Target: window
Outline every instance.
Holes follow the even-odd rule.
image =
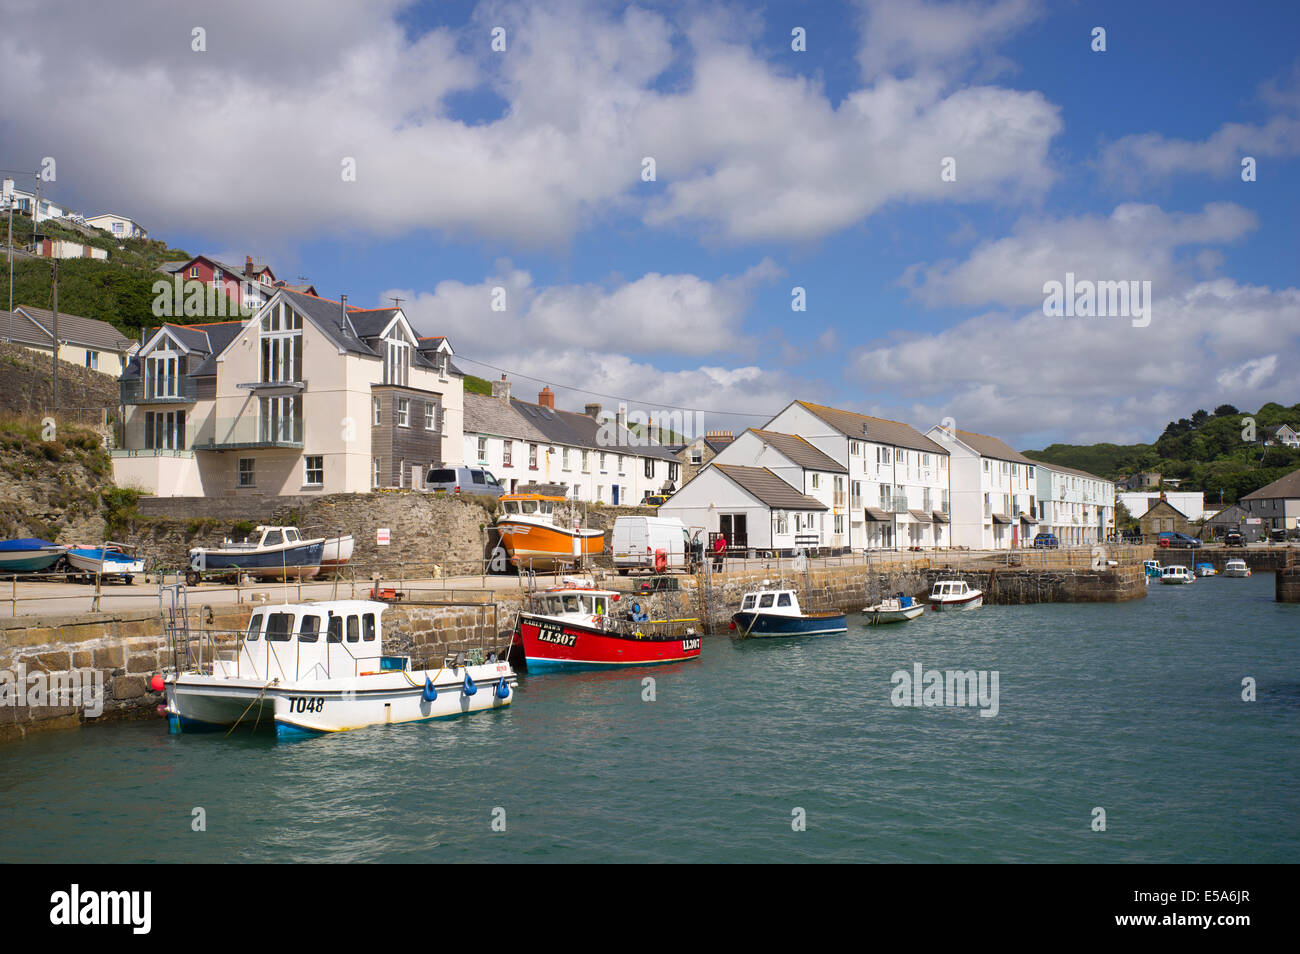
[[[675,462],[669,462],[668,467],[668,479],[674,482],[678,479],[679,473],[679,464]]]
[[[271,613],[268,618],[265,638],[269,641],[289,641],[291,633],[293,617],[292,613]]]
[[[778,607],[788,607],[792,605],[791,598],[791,594],[782,592],[778,597],[777,604]]]
[[[376,488],[380,487],[381,473],[381,458],[373,458],[372,482],[372,486]]]
[[[85,355],[85,366],[93,370],[96,370],[98,365],[98,352],[90,350],[86,350]]]
[[[850,454],[853,456],[863,456],[863,443],[858,441],[850,441]]]
[[[313,643],[317,642],[319,633],[319,624],[320,620],[319,616],[309,614],[302,617],[299,622],[298,634],[298,641],[306,643]]]
[[[343,617],[330,614],[327,632],[327,642],[334,643],[341,643],[343,638]]]
[[[604,451],[599,454],[599,468],[601,473],[603,474],[607,472],[607,455]]]
[[[371,613],[363,614],[362,621],[362,637],[363,641],[374,641],[376,638],[376,621],[375,614]]]
[[[654,478],[654,459],[646,457],[644,461],[644,474],[646,478]]]
[[[193,279],[199,278],[199,271],[198,266],[192,266],[189,270],[189,277]]]
[[[381,399],[377,396],[373,398],[373,424],[377,426],[381,424]]]
[[[487,463],[487,438],[483,437],[479,437],[477,440],[477,453],[479,462],[483,463]]]
[[[396,401],[396,425],[402,427],[409,427],[409,406],[410,402],[409,398],[399,397]]]
[[[281,301],[274,309],[269,309],[261,321],[260,342],[260,383],[296,382],[301,380],[303,352],[302,317]]]
[[[774,594],[767,593],[760,596],[759,608],[768,608],[772,607],[774,600]]]
[[[263,615],[259,613],[253,616],[250,621],[248,630],[245,639],[248,641],[258,641],[263,619]]]
[[[432,402],[425,402],[424,429],[431,431],[435,429],[436,417],[436,405]]]
[[[251,458],[240,458],[238,461],[238,487],[251,487],[255,486],[255,459]]]
[[[702,452],[699,450],[693,449],[690,454],[691,465],[699,466],[702,462]]]
[[[877,461],[878,465],[889,465],[891,462],[890,456],[891,452],[889,447],[879,447],[877,450]]]
[[[309,486],[321,486],[323,483],[323,456],[307,456],[305,459],[305,484]]]
[[[570,458],[570,449],[565,447],[562,451],[562,469],[567,472],[571,469]]]
[[[347,617],[347,642],[351,643],[358,642],[360,638],[360,618],[356,615],[351,615]]]
[[[409,381],[410,349],[409,343],[396,327],[391,336],[385,339],[386,347],[384,351],[383,383],[388,384],[407,385]]]
[[[782,511],[776,513],[776,530],[777,534],[783,535],[788,533],[788,514]]]
[[[841,513],[834,516],[834,533],[839,534],[843,534],[844,530],[844,517]]]
[[[535,444],[529,444],[528,466],[532,470],[538,469],[538,446]]]
[[[582,472],[586,474],[590,472],[590,452],[586,450],[581,451],[582,457]]]
[[[512,441],[508,439],[503,441],[503,467],[513,467],[512,459],[513,457]]]
[[[172,352],[156,352],[145,360],[145,394],[149,397],[158,398],[179,396],[180,356]]]
[[[145,412],[145,449],[182,450],[186,448],[186,411],[170,411],[168,412]]]
[[[296,443],[302,440],[301,396],[261,398],[259,402],[259,417],[260,439],[267,443]]]
[[[820,475],[814,472],[811,476],[811,485],[813,489],[819,489],[819,479]]]

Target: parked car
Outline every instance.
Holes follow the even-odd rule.
[[[665,494],[647,494],[641,505],[656,507],[657,508],[669,499],[669,495]]]
[[[1225,535],[1223,543],[1225,547],[1245,547],[1246,543],[1243,536],[1239,530],[1228,530]]]
[[[1055,549],[1060,547],[1059,540],[1055,534],[1043,532],[1039,532],[1034,538],[1033,543],[1033,548],[1048,548]]]
[[[425,490],[435,494],[482,494],[499,497],[507,491],[488,470],[482,468],[456,467],[454,468],[431,468],[426,475]]]
[[[1201,539],[1179,532],[1164,531],[1158,535],[1157,544],[1162,547],[1183,548],[1200,547],[1204,545]]]

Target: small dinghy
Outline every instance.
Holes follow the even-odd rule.
[[[361,600],[337,600],[259,607],[233,649],[203,656],[190,669],[165,675],[166,711],[172,733],[209,729],[272,727],[281,738],[319,735],[377,725],[427,721],[510,706],[517,677],[509,664],[490,655],[482,663],[466,662],[462,652],[436,669],[412,669],[410,657],[385,653],[381,623],[385,603]],[[173,633],[173,651],[186,654],[193,639],[184,632],[184,650]]]
[[[837,611],[801,611],[798,597],[794,589],[779,589],[769,590],[765,588],[744,595],[740,610],[733,615],[730,626],[742,638],[816,636],[840,634],[847,631],[847,615]]]
[[[145,572],[144,560],[137,555],[132,548],[124,544],[108,542],[101,547],[88,548],[82,547],[69,548],[66,555],[67,561],[72,568],[86,574],[103,578],[119,578],[130,584],[135,575],[139,575]]]
[[[894,597],[884,599],[875,605],[866,607],[862,611],[867,623],[874,625],[909,621],[923,615],[925,606],[900,592]]]

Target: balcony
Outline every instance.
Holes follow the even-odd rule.
[[[237,388],[251,391],[260,397],[291,396],[301,393],[306,387],[306,381],[264,381],[262,382],[250,382],[236,384]]]
[[[833,493],[833,498],[832,507],[840,509],[844,508],[846,500],[846,494],[842,491],[837,491]]]
[[[894,496],[887,498],[882,498],[880,508],[888,513],[900,514],[909,511],[908,498],[904,496]]]
[[[147,380],[141,378],[125,379],[119,380],[120,404],[125,405],[192,404],[197,400],[197,380],[186,376],[176,378]]]
[[[270,449],[303,449],[304,422],[302,417],[282,417],[266,419],[251,414],[235,418],[218,419],[205,423],[201,434],[194,439],[192,449],[199,451],[216,451]]]

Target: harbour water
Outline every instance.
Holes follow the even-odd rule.
[[[667,668],[523,678],[511,709],[443,723],[369,729],[291,744],[252,734],[168,736],[163,719],[42,735],[0,747],[0,860],[11,862],[626,861],[1283,862],[1300,857],[1300,607],[1274,603],[1271,573],[1244,580],[1203,579],[1190,586],[1152,586],[1148,598],[1120,604],[992,606],[870,629],[855,625],[844,638],[736,642],[722,634],[706,639],[700,661]],[[892,674],[932,669],[998,672],[998,712],[985,718],[978,707],[895,706]],[[1257,701],[1242,701],[1242,679],[1257,680]],[[1105,809],[1106,831],[1093,831],[1095,807]]]

